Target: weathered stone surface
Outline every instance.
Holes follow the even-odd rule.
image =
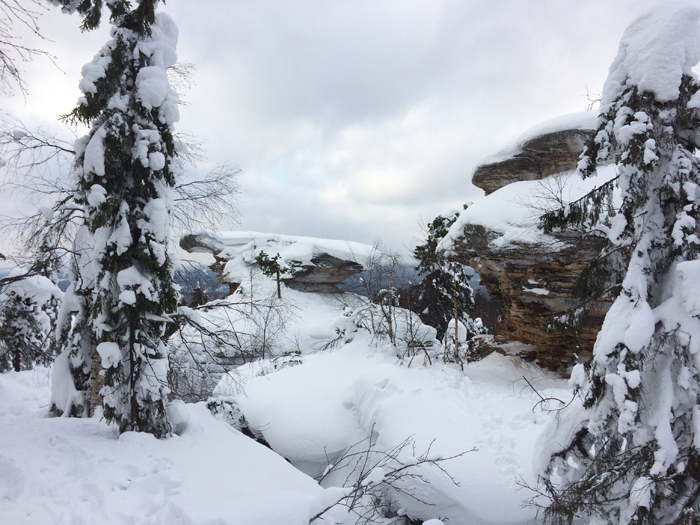
[[[502,303],[502,322],[496,333],[513,340],[537,346],[536,359],[538,364],[549,369],[564,371],[576,362],[577,357],[589,357],[598,332],[611,303],[607,301],[595,301],[587,304],[589,319],[574,335],[551,328],[552,320],[580,305],[580,300],[573,298],[572,290],[574,283],[587,263],[598,250],[598,240],[591,238],[576,237],[572,234],[556,234],[556,239],[567,243],[568,248],[553,250],[544,245],[522,244],[512,244],[506,249],[498,250],[493,248],[490,242],[497,234],[477,225],[467,225],[464,229],[464,236],[453,246],[454,258],[460,262],[472,266],[479,275],[488,292]]]
[[[469,359],[479,360],[495,352],[507,356],[512,356],[519,357],[527,361],[531,361],[535,359],[539,350],[535,345],[523,343],[518,341],[512,341],[502,335],[485,334],[476,336],[467,342],[468,348]]]
[[[364,271],[363,265],[353,260],[345,259],[323,252],[319,247],[329,243],[334,244],[334,241],[318,239],[318,246],[313,244],[314,239],[288,236],[277,236],[273,234],[257,234],[262,240],[272,238],[290,245],[298,240],[306,244],[315,246],[308,252],[314,254],[300,259],[289,258],[285,261],[296,268],[294,275],[282,275],[280,280],[288,287],[299,291],[316,293],[335,294],[343,293],[338,286],[350,276]],[[224,236],[202,232],[184,235],[180,240],[180,247],[191,253],[199,252],[211,253],[216,260],[210,267],[219,277],[220,282],[229,284],[231,294],[235,291],[240,283],[240,275],[226,271],[227,262],[241,258],[240,251],[231,248],[241,246],[240,240],[236,238],[232,241]],[[357,243],[352,243],[354,250],[349,249],[348,253],[356,253],[360,257],[362,253]],[[269,253],[275,253],[276,248]]]
[[[289,287],[298,291],[333,294],[343,292],[337,287],[345,280],[352,275],[362,272],[364,268],[362,265],[356,262],[337,258],[327,254],[319,254],[310,261],[314,264],[302,266],[302,270],[298,272],[292,277],[284,279],[285,284]]]
[[[575,169],[586,141],[593,136],[594,131],[585,129],[573,129],[548,133],[534,138],[525,142],[521,147],[522,151],[507,159],[498,162],[482,165],[477,168],[472,178],[472,183],[485,191],[488,196],[498,189],[514,182],[528,180],[538,180],[554,174]]]

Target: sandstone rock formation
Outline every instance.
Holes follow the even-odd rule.
[[[582,301],[573,297],[572,289],[577,278],[599,248],[599,240],[566,231],[546,236],[537,229],[537,218],[542,210],[527,210],[528,195],[538,191],[538,182],[531,182],[575,168],[585,140],[592,135],[595,121],[589,113],[542,125],[525,135],[517,147],[510,149],[510,156],[500,154],[495,161],[477,167],[472,183],[485,190],[487,197],[469,207],[451,229],[443,246],[455,260],[474,267],[490,295],[498,299],[502,306],[502,321],[496,333],[509,339],[535,345],[538,349],[532,355],[542,367],[564,371],[578,359],[589,357],[599,329],[611,302],[603,300],[586,304],[587,319],[576,333],[554,329],[555,319],[580,306]],[[570,195],[583,194],[593,187],[576,187]],[[561,184],[580,184],[580,179],[576,175]],[[561,129],[563,124],[573,124],[571,129]]]
[[[282,275],[281,280],[288,287],[299,291],[329,294],[343,293],[337,286],[351,276],[364,270],[361,262],[369,253],[372,247],[358,243],[255,232],[218,232],[204,231],[185,235],[180,239],[180,247],[191,253],[199,252],[210,253],[215,257],[215,263],[211,265],[211,269],[220,275],[220,281],[229,284],[231,294],[246,278],[250,267],[255,265],[255,258],[262,250],[272,257],[279,253],[285,263],[295,267],[293,275]]]
[[[542,179],[551,175],[575,169],[586,141],[593,135],[594,131],[586,129],[575,129],[558,131],[535,137],[523,143],[521,147],[522,151],[504,160],[479,166],[473,174],[472,183],[485,191],[487,196],[500,188],[517,181]]]
[[[502,306],[502,320],[496,333],[514,341],[535,345],[538,350],[529,356],[534,357],[539,365],[550,369],[564,371],[576,362],[577,358],[589,359],[598,332],[611,303],[607,301],[594,301],[587,304],[588,319],[575,334],[553,328],[553,319],[580,305],[581,301],[572,297],[572,289],[575,281],[597,249],[596,239],[573,238],[564,239],[561,234],[559,241],[570,240],[564,249],[550,250],[546,245],[528,244],[513,244],[507,250],[496,249],[488,242],[493,233],[477,225],[467,225],[464,229],[463,241],[454,245],[454,257],[461,262],[472,266],[479,275],[489,294],[499,300]]]

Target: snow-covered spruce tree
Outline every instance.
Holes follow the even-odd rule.
[[[178,294],[174,285],[168,244],[174,180],[173,161],[176,151],[172,135],[174,123],[178,120],[177,96],[168,83],[166,69],[176,62],[177,27],[167,15],[154,13],[159,0],[140,0],[133,9],[127,0],[107,1],[112,26],[111,39],[84,69],[80,86],[84,95],[68,118],[91,126],[90,134],[76,143],[77,203],[84,205],[86,245],[92,244],[90,262],[78,270],[82,281],[75,286],[74,295],[86,302],[78,309],[90,316],[84,320],[85,331],[77,337],[92,338],[103,369],[102,395],[105,419],[118,424],[120,431],[145,431],[161,437],[171,432],[165,414],[165,397],[167,393],[167,358],[162,338],[168,315],[176,310]],[[83,30],[99,26],[102,1],[53,0],[69,11],[76,9],[84,15]]]
[[[438,215],[427,227],[425,242],[416,247],[413,254],[418,263],[416,269],[423,277],[418,285],[419,293],[416,308],[422,322],[436,329],[439,340],[444,337],[451,321],[455,318],[467,328],[467,338],[486,332],[482,324],[472,319],[467,312],[473,309],[474,301],[466,266],[456,262],[447,260],[442,252],[437,247],[459,215],[458,210]]]
[[[575,517],[585,518],[584,523],[641,524],[700,524],[700,261],[697,256],[700,249],[700,160],[693,154],[700,145],[700,84],[691,69],[700,59],[700,10],[694,7],[665,2],[634,21],[625,32],[604,88],[597,135],[584,152],[579,168],[584,178],[594,172],[600,163],[615,162],[618,176],[615,182],[621,193],[620,200],[608,199],[609,184],[567,208],[543,217],[547,228],[573,226],[604,233],[608,240],[607,254],[626,247],[628,267],[596,342],[593,359],[587,372],[581,364],[573,370],[571,381],[582,395],[584,409],[571,408],[560,415],[562,439],[549,435],[551,458],[541,479],[551,502],[545,510],[546,523],[569,524]]]
[[[35,364],[48,365],[53,361],[55,348],[52,343],[58,302],[63,294],[54,283],[46,277],[34,275],[8,285],[1,296],[2,302],[0,309],[0,342],[6,351],[0,358],[0,371],[10,369],[17,371],[31,369]]]

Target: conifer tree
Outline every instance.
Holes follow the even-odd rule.
[[[483,325],[471,319],[467,312],[473,308],[474,301],[466,266],[446,259],[444,253],[438,250],[439,243],[445,236],[449,228],[459,216],[459,212],[455,211],[437,217],[428,225],[425,242],[414,249],[414,258],[419,262],[415,269],[424,277],[419,284],[419,295],[416,308],[423,323],[436,328],[438,340],[443,338],[450,323],[455,318],[467,328],[467,339],[485,332]]]
[[[79,323],[84,331],[74,334],[73,344],[80,347],[73,369],[91,373],[91,380],[96,380],[96,369],[102,368],[104,415],[107,420],[118,424],[120,431],[145,431],[161,437],[171,432],[165,414],[168,364],[162,338],[168,315],[177,308],[177,292],[174,285],[168,243],[175,176],[173,160],[177,153],[173,138],[173,125],[178,119],[177,96],[168,83],[166,69],[176,62],[177,27],[167,15],[155,13],[159,0],[142,0],[133,6],[126,0],[106,2],[112,26],[111,39],[84,69],[80,86],[84,95],[67,119],[91,125],[90,133],[76,143],[77,202],[83,206],[85,226],[80,232],[83,254],[76,272],[80,277],[71,294],[78,299]],[[100,24],[102,1],[52,0],[69,11],[76,10],[84,16],[82,28],[89,31]],[[84,345],[91,340],[90,367]]]
[[[700,522],[700,417],[698,402],[700,398],[700,301],[698,297],[700,277],[700,228],[700,161],[693,153],[700,145],[700,84],[691,69],[700,59],[700,11],[695,7],[664,3],[636,20],[625,32],[604,88],[597,134],[584,151],[578,170],[584,178],[594,173],[600,164],[615,162],[618,177],[565,209],[547,214],[542,220],[545,228],[578,227],[593,234],[604,234],[609,242],[586,279],[616,272],[622,266],[623,280],[610,289],[618,293],[595,344],[593,360],[587,371],[582,364],[573,369],[571,380],[583,399],[583,408],[569,408],[560,415],[562,435],[548,435],[553,450],[542,480],[551,502],[544,514],[547,523],[568,524],[577,517],[586,519],[585,523],[638,524],[695,524]],[[614,186],[620,192],[619,200],[612,197]]]
[[[0,371],[12,369],[18,371],[30,369],[36,364],[47,366],[53,361],[55,349],[53,331],[55,327],[57,306],[62,294],[55,284],[45,277],[34,275],[12,283],[6,287],[1,296],[2,302],[0,309],[0,343],[5,350],[0,357]]]
[[[269,257],[269,255],[263,251],[260,251],[255,260],[264,275],[276,278],[277,290],[278,298],[281,298],[281,275],[285,274],[289,274],[293,275],[298,269],[294,262],[288,263],[281,257],[279,253],[273,257]]]

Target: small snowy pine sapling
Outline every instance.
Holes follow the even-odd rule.
[[[269,255],[263,251],[259,251],[261,252],[256,256],[255,261],[257,263],[264,275],[271,277],[276,277],[277,290],[278,298],[281,299],[281,274],[289,274],[293,275],[297,271],[297,267],[293,263],[289,264],[283,260],[279,253],[273,257],[269,257]]]
[[[420,291],[417,307],[421,320],[425,323],[436,328],[440,339],[444,338],[451,320],[458,319],[467,329],[469,338],[487,332],[482,324],[471,319],[467,312],[473,309],[474,301],[466,266],[454,261],[448,261],[438,247],[439,243],[445,236],[449,228],[459,216],[459,211],[439,215],[427,226],[425,242],[416,247],[413,254],[418,263],[416,269],[423,277],[418,286]]]

